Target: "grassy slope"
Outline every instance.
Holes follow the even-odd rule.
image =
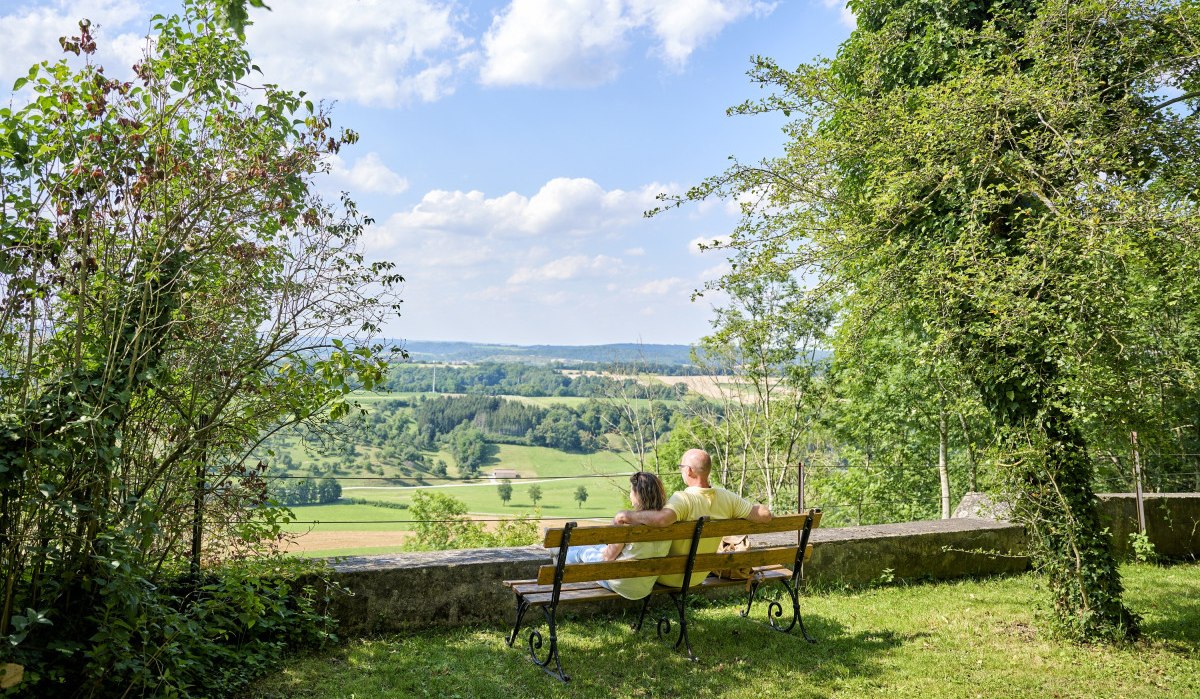
[[[517,469],[523,478],[572,476],[598,474],[627,473],[636,470],[634,465],[622,455],[606,451],[602,451],[590,454],[572,454],[545,447],[536,447],[504,444],[500,444],[496,464],[484,467],[485,472],[498,467]]]
[[[297,657],[245,695],[252,698],[309,697],[380,699],[387,697],[657,697],[661,696],[764,697],[920,697],[926,699],[973,697],[1200,697],[1200,564],[1169,567],[1133,566],[1125,568],[1128,603],[1144,616],[1144,639],[1124,647],[1067,645],[1047,637],[1036,625],[1035,614],[1046,598],[1035,576],[814,595],[802,601],[810,631],[820,642],[812,645],[740,618],[736,603],[721,603],[695,612],[691,636],[701,663],[694,663],[655,640],[651,622],[638,636],[629,629],[632,611],[621,619],[569,620],[559,628],[563,662],[574,680],[565,686],[533,667],[522,648],[507,648],[500,627],[427,631],[355,642],[316,655]],[[753,615],[760,620],[764,608],[757,604]]]

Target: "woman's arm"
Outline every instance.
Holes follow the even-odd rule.
[[[605,561],[613,561],[617,559],[626,545],[623,543],[614,543],[606,546],[602,553],[602,559]]]

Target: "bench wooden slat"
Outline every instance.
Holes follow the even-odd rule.
[[[683,521],[664,527],[653,527],[637,525],[617,525],[577,527],[572,530],[570,545],[585,545],[691,539],[695,526],[694,521]],[[702,532],[705,539],[731,535],[752,534],[762,534],[802,529],[807,514],[802,514],[774,516],[771,522],[756,523],[741,519],[707,521]],[[543,545],[547,548],[557,548],[561,545],[563,528],[546,529]],[[813,528],[817,528],[822,514],[816,511],[813,516]]]
[[[621,598],[618,594],[593,582],[562,584],[559,602],[564,603],[607,600]],[[539,585],[534,580],[510,582],[528,584],[520,586],[524,589],[522,595],[526,602],[533,606],[544,606],[552,601],[553,585]],[[785,566],[768,566],[754,570],[761,584],[789,578],[793,572]],[[692,587],[692,591],[736,586],[744,588],[748,581],[727,579],[710,576],[697,585]],[[675,592],[679,589],[657,584],[652,590],[652,594]]]
[[[510,587],[514,593],[523,595],[529,593],[547,591],[552,589],[552,584],[548,585],[539,584],[536,579],[505,581],[503,582]],[[561,589],[565,591],[570,590],[581,590],[596,586],[595,582],[562,583]]]
[[[563,570],[563,583],[675,574],[681,574],[686,570],[687,556],[682,556],[569,565]],[[793,564],[796,558],[797,547],[775,547],[723,553],[697,554],[693,569],[708,570],[727,568],[746,568],[759,566]],[[549,565],[540,568],[537,580],[541,584],[552,584],[555,576],[555,566]]]

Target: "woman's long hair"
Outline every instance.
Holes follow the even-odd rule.
[[[662,482],[657,475],[644,471],[640,471],[630,476],[631,486],[639,501],[641,510],[659,510],[664,507],[666,500],[665,490]]]

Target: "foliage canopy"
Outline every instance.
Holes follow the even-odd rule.
[[[355,385],[369,387],[383,378],[384,360],[368,339],[395,310],[398,277],[387,262],[365,263],[357,247],[367,220],[345,196],[337,205],[322,200],[311,186],[326,157],[357,138],[353,132],[335,129],[323,106],[272,85],[250,87],[250,57],[235,36],[214,21],[208,4],[187,1],[181,16],[157,17],[149,46],[130,83],[110,78],[90,60],[96,43],[87,20],[62,46],[82,62],[38,63],[14,86],[32,97],[23,107],[0,109],[0,572],[3,578],[0,630],[7,656],[42,668],[39,681],[58,682],[83,694],[102,693],[103,683],[157,693],[183,690],[190,673],[178,674],[174,691],[146,684],[155,675],[114,659],[172,654],[173,634],[111,634],[116,619],[139,619],[146,625],[172,624],[156,593],[187,571],[188,551],[202,542],[195,518],[202,512],[204,555],[216,563],[272,534],[284,512],[269,506],[261,473],[245,459],[262,436],[283,425],[341,415],[351,408],[345,397]],[[179,597],[181,616],[207,613]],[[242,588],[251,604],[255,584]],[[47,622],[30,627],[29,614]]]
[[[1133,632],[1136,621],[1120,602],[1121,583],[1094,511],[1089,451],[1138,423],[1164,434],[1197,429],[1185,416],[1194,405],[1200,354],[1200,217],[1195,196],[1200,96],[1200,4],[1168,1],[851,0],[859,25],[833,59],[788,70],[765,58],[756,59],[751,77],[772,94],[732,110],[741,114],[780,112],[790,117],[785,155],[754,165],[740,163],[690,191],[685,200],[727,195],[743,202],[744,217],[728,244],[738,252],[738,266],[722,282],[726,287],[784,275],[807,278],[814,296],[840,298],[839,347],[854,352],[872,338],[914,332],[927,356],[973,388],[999,431],[1019,513],[1033,530],[1063,628],[1078,639]]]

